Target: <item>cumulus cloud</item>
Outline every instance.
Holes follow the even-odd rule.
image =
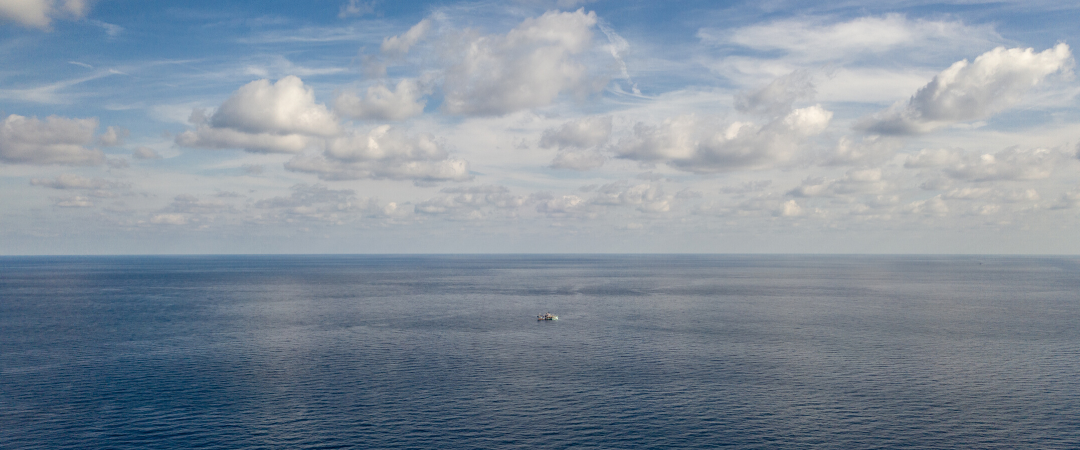
[[[273,83],[266,79],[256,80],[241,87],[208,118],[202,110],[194,110],[189,121],[197,127],[177,136],[176,141],[179,145],[190,147],[215,148],[242,148],[251,152],[290,153],[299,152],[313,142],[312,137],[327,137],[340,134],[341,130],[337,117],[327,109],[325,105],[316,103],[313,90],[305,86],[299,77],[288,76]]]
[[[551,167],[555,168],[577,170],[588,170],[600,167],[604,164],[605,159],[596,148],[608,142],[612,131],[612,118],[607,115],[597,117],[589,117],[570,121],[558,127],[550,128],[544,131],[538,145],[543,148],[556,148],[560,150],[552,162]]]
[[[955,179],[970,181],[1029,180],[1036,180],[1049,178],[1054,171],[1060,164],[1068,159],[1068,154],[1058,149],[1035,148],[1031,149],[1010,148],[993,154],[966,154],[960,162],[950,165],[944,169],[945,174]]]
[[[377,84],[369,87],[363,99],[355,93],[346,91],[338,94],[334,103],[334,111],[355,119],[400,121],[423,113],[426,102],[423,98],[425,91],[417,80],[401,80],[393,91],[384,84]]]
[[[606,159],[598,150],[592,149],[587,150],[560,150],[550,164],[550,168],[583,171],[599,168],[605,163]]]
[[[11,21],[24,26],[46,30],[50,28],[52,20],[60,18],[71,19],[79,19],[85,16],[89,9],[88,0],[20,0],[16,1],[0,1],[0,19]]]
[[[344,18],[356,16],[361,16],[373,13],[375,1],[350,0],[341,6],[339,10],[338,18]]]
[[[857,194],[878,194],[887,190],[889,184],[884,180],[881,168],[861,169],[848,171],[843,178],[835,180],[823,178],[809,178],[803,181],[801,185],[788,192],[788,195],[799,197],[833,197]]]
[[[210,118],[210,125],[219,128],[229,128],[249,133],[302,134],[306,135],[327,136],[337,135],[340,131],[337,119],[324,105],[315,103],[314,91],[304,85],[301,79],[295,76],[287,76],[273,83],[266,79],[257,80],[244,85],[222,104]]]
[[[600,116],[598,117],[589,117],[570,121],[558,127],[550,128],[544,131],[539,142],[541,148],[556,148],[560,149],[571,148],[585,148],[598,146],[607,142],[612,132],[612,116]]]
[[[910,203],[902,208],[903,212],[914,215],[935,216],[946,216],[950,211],[948,206],[939,195],[929,199],[916,201]]]
[[[1033,49],[998,47],[977,57],[973,62],[961,60],[936,76],[905,103],[899,103],[884,111],[861,120],[855,127],[872,133],[901,135],[925,133],[955,123],[986,118],[1020,102],[1024,94],[1051,74],[1067,70],[1072,65],[1072,56],[1069,47],[1062,43],[1037,54]]]
[[[71,197],[54,198],[54,206],[69,208],[81,208],[92,207],[93,203],[89,198],[82,196],[69,196]]]
[[[742,169],[756,169],[769,167],[791,159],[801,147],[805,139],[820,133],[827,127],[833,114],[817,105],[794,110],[763,126],[745,122],[735,122],[725,126],[704,122],[693,116],[684,116],[667,120],[655,127],[638,122],[634,127],[632,136],[621,140],[615,147],[617,154],[623,158],[648,162],[664,162],[678,169],[699,173],[711,173]]]
[[[563,195],[563,196],[544,198],[540,198],[536,208],[537,212],[553,217],[564,217],[577,215],[580,213],[583,206],[587,205],[586,201],[580,197],[575,195]]]
[[[665,194],[659,185],[648,183],[633,185],[626,183],[612,183],[599,187],[596,191],[595,195],[589,202],[595,205],[620,206],[632,206],[643,212],[649,212],[653,213],[670,211],[673,197]]]
[[[730,30],[704,28],[698,31],[698,36],[705,44],[725,44],[734,43],[750,48],[765,51],[780,51],[805,62],[819,62],[850,58],[863,54],[875,54],[906,47],[934,47],[939,43],[948,43],[954,48],[958,45],[983,45],[987,42],[1000,39],[991,27],[971,27],[959,22],[918,20],[910,20],[900,13],[876,17],[870,16],[856,18],[848,21],[831,23],[825,18],[803,18],[782,20]]]
[[[1062,194],[1056,202],[1049,207],[1052,209],[1071,209],[1080,207],[1080,188],[1068,191]]]
[[[905,159],[904,168],[922,168],[961,164],[965,157],[965,153],[962,149],[948,148],[941,148],[939,149],[923,149],[913,155],[908,155]]]
[[[511,194],[507,187],[494,185],[484,185],[480,186],[458,187],[445,188],[440,191],[443,195],[428,200],[415,205],[415,211],[422,214],[433,215],[448,215],[453,217],[469,219],[480,219],[488,215],[490,211],[502,211],[508,213],[512,213],[525,204],[527,198]]]
[[[583,94],[599,90],[604,84],[589,75],[583,54],[592,47],[593,28],[598,20],[594,12],[585,13],[583,9],[575,12],[549,12],[537,18],[529,18],[505,35],[478,36],[470,32],[464,33],[446,56],[451,63],[445,72],[443,109],[450,114],[475,115],[499,115],[523,109],[549,105],[563,92]]]
[[[1021,202],[1031,202],[1039,200],[1040,196],[1036,190],[1031,188],[1023,189],[1005,189],[986,187],[965,187],[952,189],[942,195],[942,199],[953,200],[984,200],[998,202],[1014,203]]]
[[[133,158],[143,160],[160,159],[163,157],[152,149],[148,147],[138,147],[133,151],[132,156]]]
[[[891,159],[895,153],[903,144],[900,139],[877,135],[873,135],[857,140],[845,136],[840,138],[836,146],[826,154],[821,164],[827,166],[866,165],[875,165]]]
[[[44,187],[61,190],[85,190],[87,195],[100,198],[110,198],[118,196],[118,192],[130,190],[130,184],[118,181],[102,179],[103,178],[87,178],[72,174],[62,174],[53,179],[43,178],[32,178],[30,182],[31,185]]]
[[[778,78],[766,86],[752,92],[738,94],[735,98],[735,109],[741,112],[758,114],[781,115],[791,111],[794,101],[813,98],[815,89],[811,75],[807,71],[799,70]]]
[[[350,217],[363,216],[381,216],[394,212],[397,208],[396,204],[392,203],[380,208],[376,199],[357,197],[354,190],[335,190],[320,184],[313,185],[299,184],[291,187],[291,195],[281,196],[260,200],[254,203],[254,207],[267,211],[269,216],[264,219],[277,220],[286,220],[299,218],[337,223],[342,223]]]
[[[286,168],[293,171],[313,173],[326,180],[366,179],[406,179],[420,181],[463,181],[471,179],[467,162],[450,158],[448,152],[430,135],[408,135],[388,125],[383,125],[366,132],[353,132],[347,135],[328,140],[322,155],[301,155],[286,163]]]
[[[431,26],[431,19],[423,19],[411,28],[405,33],[401,35],[384,38],[380,48],[381,52],[385,55],[393,57],[397,57],[405,55],[412,46],[416,45],[419,41],[425,37]]]
[[[201,200],[195,196],[187,194],[182,194],[174,197],[173,202],[164,210],[172,213],[192,215],[203,215],[229,212],[233,212],[236,210],[232,205],[220,200]]]
[[[97,119],[72,119],[56,116],[49,116],[43,121],[35,117],[26,117],[12,114],[7,117],[0,126],[0,162],[39,165],[101,165],[105,160],[105,156],[100,150],[86,148],[93,140],[93,134],[98,124]]]
[[[122,128],[111,126],[110,125],[98,139],[99,144],[103,146],[118,146],[123,144],[124,139],[130,135],[129,130]]]

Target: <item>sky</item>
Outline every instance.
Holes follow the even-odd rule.
[[[0,255],[75,254],[427,253],[777,253],[1080,254],[1080,85],[1075,75],[1080,4],[1053,1],[925,2],[530,0],[488,2],[351,0],[270,1],[0,0]]]

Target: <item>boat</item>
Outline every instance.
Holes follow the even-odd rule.
[[[537,318],[539,321],[548,320],[558,320],[558,316],[554,315],[550,313],[546,313],[544,314],[538,315]]]

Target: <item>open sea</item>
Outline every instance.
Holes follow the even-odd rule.
[[[1080,448],[1080,257],[909,256],[312,256],[0,257],[0,449],[41,449],[488,448],[658,449],[679,448]],[[558,314],[558,321],[536,321],[537,313]]]

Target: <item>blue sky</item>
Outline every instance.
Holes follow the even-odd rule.
[[[59,0],[0,1],[0,254],[631,252],[850,253],[1079,253],[1080,113],[1074,54],[1080,7],[1052,2],[834,2],[645,2],[623,1],[401,2],[339,0],[306,2],[166,2]]]

